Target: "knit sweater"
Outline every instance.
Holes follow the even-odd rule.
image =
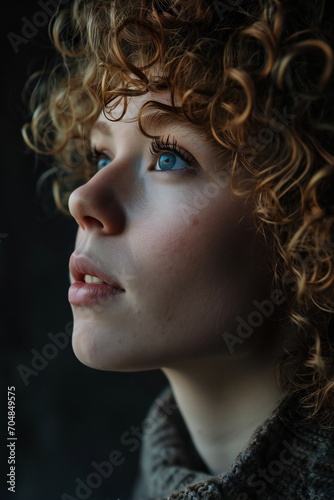
[[[246,448],[240,452],[235,461],[227,472],[214,476],[208,470],[195,449],[170,388],[166,388],[154,403],[145,422],[146,431],[144,435],[141,449],[140,474],[133,496],[133,500],[214,500],[218,499],[249,500],[257,499],[266,500],[334,500],[334,429],[323,428],[315,422],[305,424],[296,411],[297,405],[292,397],[284,397],[275,408],[271,415],[262,425],[258,427]]]

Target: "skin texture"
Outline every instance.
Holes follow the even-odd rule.
[[[111,123],[102,114],[97,123],[110,126],[110,136],[100,125],[92,134],[92,144],[112,161],[94,175],[90,181],[72,193],[69,204],[70,210],[79,225],[75,254],[87,254],[105,273],[111,273],[127,291],[116,299],[90,307],[73,306],[74,322],[73,342],[75,353],[82,362],[95,368],[117,370],[138,370],[169,366],[172,362],[227,350],[221,334],[249,302],[250,293],[263,288],[264,271],[258,272],[264,256],[258,253],[248,214],[243,202],[234,200],[227,187],[216,186],[215,196],[210,199],[204,195],[205,208],[196,209],[198,198],[212,180],[209,169],[218,162],[217,150],[190,128],[178,125],[159,132],[165,137],[169,134],[176,137],[179,146],[195,157],[200,166],[197,173],[181,161],[180,166],[187,167],[180,177],[177,171],[153,171],[156,161],[149,151],[151,140],[140,133],[136,121],[128,121],[137,115],[139,106],[149,98],[145,96],[133,98],[124,121]],[[190,207],[185,216],[184,206]]]
[[[271,279],[268,269],[266,248],[254,228],[250,206],[232,196],[227,182],[218,183],[211,173],[224,167],[219,148],[208,142],[201,132],[187,124],[176,123],[154,129],[155,134],[176,139],[178,146],[196,159],[194,170],[182,161],[177,164],[186,169],[179,176],[177,171],[154,171],[163,152],[151,155],[150,148],[152,140],[140,133],[136,117],[142,104],[150,98],[169,103],[168,94],[148,95],[130,98],[127,114],[120,122],[111,122],[102,113],[91,136],[92,143],[108,160],[100,160],[101,169],[85,184],[73,192],[69,201],[69,208],[79,227],[74,254],[87,256],[103,271],[112,275],[125,289],[125,293],[89,306],[72,306],[74,319],[73,348],[78,359],[85,364],[98,369],[124,371],[162,368],[169,380],[198,450],[212,471],[221,470],[234,456],[279,397],[273,369],[273,326],[269,336],[267,319],[232,355],[223,337],[223,331],[235,332],[237,316],[246,317],[254,308],[251,301],[269,298]],[[245,376],[260,383],[245,385]],[[235,409],[244,417],[234,420]],[[240,398],[240,388],[248,395]],[[231,443],[227,444],[228,436],[234,436]],[[223,453],[221,442],[227,443]],[[236,441],[235,434],[243,437]]]

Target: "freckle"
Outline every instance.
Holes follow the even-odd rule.
[[[122,340],[120,339],[118,339],[118,344],[122,345],[120,344],[122,344]]]
[[[194,226],[199,224],[199,220],[196,218],[195,217],[192,221],[192,225],[194,225]]]

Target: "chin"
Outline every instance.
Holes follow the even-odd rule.
[[[158,368],[149,361],[144,359],[142,355],[135,348],[136,354],[132,352],[131,348],[121,341],[111,337],[110,333],[107,335],[99,331],[90,330],[74,327],[72,338],[72,347],[75,355],[81,363],[91,368],[99,370],[124,372],[137,371],[141,371]]]
[[[80,362],[88,367],[100,370],[115,370],[115,361],[116,356],[111,356],[111,350],[109,345],[107,351],[106,349],[105,342],[103,342],[103,337],[96,330],[82,327],[78,327],[74,324],[72,339],[72,347],[75,355]]]

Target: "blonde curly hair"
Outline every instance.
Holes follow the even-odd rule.
[[[129,96],[168,90],[171,94],[171,107],[151,100],[140,111],[139,122],[142,132],[148,135],[141,125],[141,114],[148,108],[180,115],[209,132],[208,136],[232,157],[231,180],[236,196],[253,199],[258,231],[264,236],[270,250],[273,281],[286,294],[286,313],[296,333],[278,364],[278,377],[283,392],[298,394],[301,408],[307,409],[307,418],[318,417],[327,423],[333,420],[334,398],[334,333],[333,328],[334,294],[333,290],[334,220],[334,54],[333,50],[334,26],[325,0],[312,1],[262,0],[225,2],[201,0],[137,0],[125,3],[121,0],[74,0],[72,7],[62,10],[52,22],[52,37],[60,57],[48,75],[41,76],[31,96],[32,120],[23,128],[24,137],[29,146],[40,153],[52,155],[58,160],[58,173],[54,185],[54,195],[59,206],[64,208],[69,194],[78,183],[87,180],[94,172],[87,150],[87,137],[100,112],[122,101],[125,113]],[[233,182],[237,165],[251,181],[244,185]]]

